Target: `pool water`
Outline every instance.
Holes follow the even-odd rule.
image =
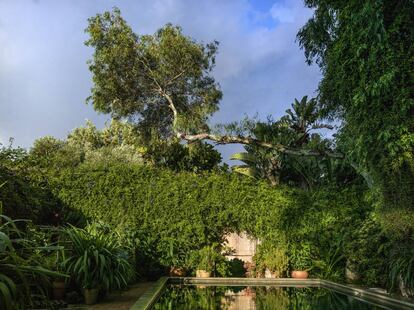
[[[379,309],[390,309],[381,306],[370,304],[357,298],[324,288],[312,287],[292,287],[270,286],[251,286],[247,287],[211,286],[179,285],[168,285],[153,308],[157,310],[176,309],[206,309],[211,310],[215,309],[240,310],[267,310],[276,309],[280,310],[287,309],[314,309],[319,310],[333,309],[337,310],[346,309],[358,310]]]

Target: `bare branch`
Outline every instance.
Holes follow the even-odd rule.
[[[256,145],[261,146],[266,148],[273,149],[281,153],[300,156],[307,156],[328,157],[341,159],[345,158],[343,154],[326,151],[322,151],[301,149],[295,149],[287,147],[281,144],[274,144],[262,141],[256,139],[251,137],[235,136],[229,136],[225,135],[221,136],[207,133],[203,133],[191,135],[183,133],[177,133],[177,137],[186,141],[191,142],[195,141],[208,140],[216,142],[218,144],[233,144]]]
[[[215,135],[208,133],[201,133],[192,135],[180,132],[177,131],[176,124],[178,117],[178,112],[170,95],[160,87],[159,92],[167,101],[170,108],[173,114],[173,129],[176,133],[176,136],[181,139],[190,142],[205,140],[215,141],[218,144],[233,144],[256,145],[275,150],[281,153],[300,156],[307,156],[328,157],[341,159],[345,156],[340,153],[335,153],[327,151],[323,151],[300,149],[295,149],[287,147],[281,144],[274,144],[262,141],[251,137],[221,135]],[[159,84],[155,81],[158,86]]]
[[[185,70],[182,70],[181,72],[172,78],[167,81],[166,86],[170,85],[173,81],[177,79],[185,73]]]

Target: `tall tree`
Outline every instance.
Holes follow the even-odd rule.
[[[298,38],[309,63],[314,61],[322,68],[323,76],[319,86],[319,104],[327,116],[342,120],[339,141],[347,151],[347,155],[355,161],[361,169],[370,172],[376,186],[382,194],[381,212],[386,226],[399,235],[409,235],[414,229],[414,46],[414,2],[409,0],[370,0],[366,1],[352,0],[348,1],[326,0],[305,0],[306,5],[315,9],[313,16],[298,33]]]
[[[218,109],[218,103],[222,95],[218,85],[210,74],[214,66],[218,42],[202,45],[183,35],[180,28],[168,24],[153,35],[136,35],[121,16],[119,10],[115,9],[112,13],[106,12],[89,19],[89,25],[86,30],[90,37],[86,44],[94,48],[95,52],[90,65],[94,83],[90,100],[97,111],[105,113],[111,113],[114,118],[127,117],[135,120],[139,126],[141,134],[145,134],[149,139],[153,133],[158,138],[168,138],[174,135],[176,131],[194,133],[205,127],[207,118]]]
[[[129,118],[135,121],[141,134],[149,139],[154,135],[158,139],[175,137],[188,141],[211,140],[220,144],[236,143],[261,145],[262,147],[275,149],[279,152],[288,154],[317,156],[324,155],[341,158],[343,154],[333,154],[310,150],[292,149],[280,144],[273,144],[250,137],[241,136],[217,135],[211,133],[207,124],[208,117],[217,110],[222,94],[211,73],[214,66],[218,43],[202,44],[182,34],[182,29],[168,24],[153,35],[136,35],[121,16],[119,9],[112,12],[105,12],[89,19],[89,25],[86,30],[90,37],[86,44],[94,48],[94,55],[90,64],[94,85],[89,100],[98,112],[111,113],[114,118]]]

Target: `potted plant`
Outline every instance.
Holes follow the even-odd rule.
[[[211,247],[206,247],[202,249],[199,251],[198,262],[196,269],[196,277],[205,278],[211,277],[214,267],[214,254],[212,251]]]
[[[96,303],[99,292],[102,289],[109,291],[115,289],[120,289],[126,287],[133,275],[133,271],[125,251],[122,247],[119,246],[118,241],[113,235],[88,227],[85,229],[74,228],[73,226],[65,230],[67,236],[71,243],[71,249],[64,263],[67,272],[72,276],[74,280],[83,290],[86,304],[90,305]]]
[[[52,284],[52,291],[53,299],[57,300],[61,300],[65,299],[66,289],[66,278],[64,277],[57,277],[53,279]],[[65,261],[64,248],[62,247],[58,247],[57,251],[53,257],[51,269],[64,274],[65,272],[63,265],[64,259]]]
[[[312,266],[312,257],[310,248],[310,244],[304,243],[297,246],[291,247],[290,255],[291,269],[292,267],[291,277],[298,279],[305,279],[309,277],[309,272]]]
[[[184,251],[183,251],[179,245],[174,245],[174,240],[170,238],[168,247],[168,251],[165,258],[165,263],[169,265],[169,276],[174,277],[184,277],[186,274],[186,268],[184,267],[185,255]]]
[[[53,299],[57,300],[61,300],[65,299],[66,291],[66,283],[65,279],[59,278],[52,280],[52,291]]]
[[[211,276],[214,271],[215,271],[215,267],[216,263],[221,255],[218,250],[218,244],[212,244],[214,245],[204,247],[198,251],[193,252],[190,257],[191,264],[196,270],[196,277],[206,278]]]
[[[286,252],[286,246],[280,243],[273,243],[264,241],[263,243],[258,246],[257,251],[254,257],[255,264],[256,274],[263,275],[267,278],[279,278],[285,276],[288,270],[289,259]]]

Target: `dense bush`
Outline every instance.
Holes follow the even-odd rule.
[[[266,220],[277,224],[278,212],[293,203],[291,191],[284,189],[272,189],[265,183],[257,182],[225,173],[213,173],[198,175],[188,172],[176,173],[141,165],[111,164],[84,164],[75,169],[62,170],[60,176],[53,179],[55,193],[65,205],[79,211],[88,218],[105,222],[123,234],[133,234],[137,242],[136,246],[140,248],[154,259],[166,266],[176,262],[168,261],[173,246],[175,258],[182,257],[182,264],[186,258],[182,253],[190,253],[214,242],[222,242],[223,233],[228,231],[247,230],[260,233],[265,231]]]
[[[25,151],[21,149],[5,148],[0,146],[0,184],[4,185],[0,187],[0,201],[2,201],[2,212],[6,215],[12,218],[20,218],[29,219],[36,223],[40,223],[51,222],[51,219],[54,219],[54,213],[59,207],[59,203],[50,190],[48,185],[42,182],[35,182],[31,179],[29,170],[25,167],[26,165],[27,155]]]
[[[252,235],[287,251],[288,256],[299,251],[298,245],[308,244],[312,262],[312,274],[334,279],[343,279],[346,261],[343,243],[347,241],[354,225],[362,222],[371,210],[362,198],[362,191],[358,188],[339,189],[331,188],[310,192],[289,189],[284,187],[272,188],[265,183],[228,173],[212,173],[196,174],[188,172],[177,173],[169,170],[156,168],[138,164],[108,163],[91,164],[85,163],[74,169],[63,169],[52,181],[55,193],[67,207],[76,210],[91,220],[106,222],[122,235],[127,236],[137,250],[137,260],[139,265],[164,266],[185,266],[189,254],[215,242],[221,243],[224,233],[234,231],[246,231]]]
[[[89,161],[76,157],[77,149],[64,148],[65,152],[47,152],[48,160],[44,163],[45,155],[37,156],[32,153],[24,158],[26,164],[19,163],[23,168],[8,170],[17,175],[24,175],[24,179],[33,187],[41,185],[49,194],[48,210],[54,211],[47,217],[47,212],[34,208],[50,222],[56,222],[54,213],[59,213],[60,223],[69,222],[82,226],[88,221],[105,223],[122,237],[122,241],[131,251],[138,274],[156,276],[174,266],[188,267],[189,254],[216,243],[221,243],[226,232],[245,231],[270,246],[257,255],[257,272],[262,274],[265,268],[275,269],[274,253],[279,253],[285,267],[280,270],[271,270],[286,275],[297,265],[305,263],[312,276],[342,281],[347,267],[358,273],[362,283],[383,286],[388,282],[387,271],[392,264],[390,257],[391,250],[398,255],[399,249],[393,249],[390,240],[373,214],[373,204],[364,198],[364,189],[356,186],[349,186],[345,188],[327,187],[306,191],[283,187],[273,188],[263,181],[258,181],[222,171],[198,173],[183,171],[179,172],[154,166],[131,162],[107,160]],[[303,252],[303,246],[307,247],[308,262],[297,262],[298,254]],[[36,197],[29,191],[26,196],[31,198]],[[50,144],[58,147],[58,140]],[[37,199],[39,205],[44,200]]]

